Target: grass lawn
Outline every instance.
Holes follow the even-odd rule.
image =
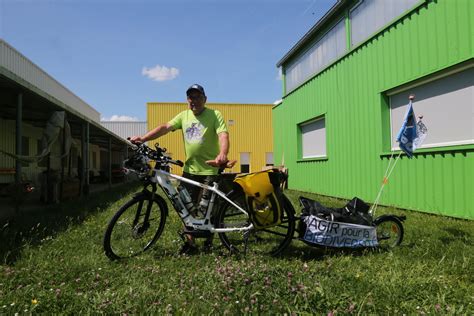
[[[404,240],[401,246],[387,252],[327,250],[312,248],[295,239],[282,257],[256,256],[237,257],[229,255],[216,238],[213,252],[187,256],[177,254],[182,243],[177,233],[181,226],[174,211],[170,212],[163,236],[151,250],[140,256],[124,261],[110,262],[102,252],[102,237],[109,219],[138,187],[133,187],[93,196],[86,200],[70,202],[37,214],[30,213],[0,225],[0,314],[49,313],[79,314],[84,313],[107,313],[134,314],[141,313],[194,314],[276,314],[474,314],[474,222],[382,207],[378,209],[378,215],[389,213],[406,215]],[[299,214],[300,208],[296,200],[300,194],[317,199],[327,206],[342,206],[344,201],[292,191],[286,191]]]

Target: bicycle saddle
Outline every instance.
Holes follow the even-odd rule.
[[[219,164],[215,161],[217,160],[207,160],[206,163],[207,164],[213,167],[224,168],[231,168],[236,164],[237,160],[228,160],[227,162]]]

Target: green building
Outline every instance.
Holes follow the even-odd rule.
[[[374,203],[392,153],[396,156],[400,152],[396,138],[404,117],[409,95],[415,94],[414,110],[428,128],[428,134],[421,148],[417,149],[412,159],[402,154],[383,193],[380,204],[463,218],[474,219],[474,0],[339,0],[294,46],[276,65],[282,68],[284,89],[282,102],[273,108],[274,154],[276,164],[285,164],[290,173],[289,188],[302,191],[349,199],[355,196]]]

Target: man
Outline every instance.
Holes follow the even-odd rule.
[[[145,142],[162,136],[172,131],[180,129],[182,130],[185,147],[186,158],[184,167],[183,176],[196,181],[208,184],[213,184],[219,168],[211,166],[205,162],[209,160],[214,160],[216,165],[224,164],[228,161],[229,139],[227,127],[223,118],[219,111],[210,109],[205,107],[207,98],[203,87],[198,84],[194,84],[186,90],[188,106],[189,109],[180,113],[167,123],[158,126],[144,135],[131,137],[131,142]],[[191,252],[197,249],[192,235],[186,235],[187,240],[182,249],[182,253]],[[199,188],[183,183],[197,206],[200,190]],[[211,193],[207,192],[202,192],[203,197],[202,201],[205,201]],[[206,240],[205,246],[210,247],[212,240],[212,236]]]

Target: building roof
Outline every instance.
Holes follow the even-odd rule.
[[[346,4],[350,2],[350,0],[338,0],[321,19],[317,21],[315,25],[291,48],[277,64],[276,66],[279,67],[283,65],[289,59],[301,48],[310,40],[322,29],[332,20],[332,17],[336,16],[342,9]]]

